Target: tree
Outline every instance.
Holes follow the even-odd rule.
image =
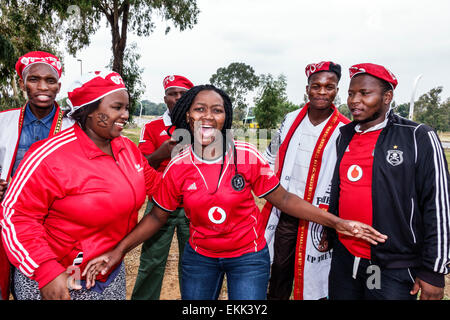
[[[429,92],[419,97],[418,101],[415,102],[414,109],[414,120],[420,123],[426,124],[430,126],[436,130],[442,131],[446,131],[450,130],[449,106],[448,99],[445,103],[441,103],[440,95],[442,92],[443,88],[440,86],[430,90]]]
[[[1,14],[0,19],[1,48],[0,53],[0,83],[2,99],[10,96],[12,91],[15,99],[22,99],[18,93],[14,70],[14,65],[20,55],[33,50],[43,50],[62,57],[54,48],[58,47],[65,35],[65,46],[71,55],[75,55],[77,51],[89,45],[91,36],[98,30],[104,16],[111,31],[113,60],[112,69],[123,76],[125,52],[127,44],[127,36],[129,31],[133,32],[140,36],[149,36],[155,28],[154,18],[158,16],[182,31],[195,25],[199,11],[195,0],[116,0],[112,1],[98,0],[81,0],[74,2],[62,0],[57,1],[53,0],[7,0],[0,3]],[[166,25],[166,35],[172,27]]]
[[[397,105],[393,102],[392,105],[391,105],[395,112],[396,113],[402,117],[408,119],[409,115],[410,104],[408,103],[404,103]]]
[[[139,104],[140,98],[145,91],[145,85],[142,79],[143,68],[139,68],[138,61],[142,56],[138,53],[138,48],[136,43],[132,43],[125,51],[124,58],[124,62],[123,66],[122,77],[127,88],[127,90],[130,96],[130,102],[129,106],[130,116],[130,122],[136,110],[140,110],[140,106]],[[110,62],[109,68],[113,63],[113,58]]]
[[[286,77],[282,74],[275,80],[272,75],[268,74],[269,75],[262,75],[260,78],[261,83],[259,95],[255,99],[255,105],[254,112],[256,120],[258,123],[260,128],[267,129],[272,129],[276,128],[278,124],[287,112],[297,109],[299,107],[287,101],[286,90]]]
[[[448,99],[441,105],[442,111],[443,116],[444,114],[443,123],[444,124],[441,130],[444,131],[450,131],[450,98],[446,98]]]
[[[259,86],[259,77],[255,73],[252,67],[244,63],[234,62],[227,67],[217,69],[216,73],[211,76],[210,83],[222,89],[230,96],[234,110],[234,119],[241,120],[245,117],[247,106],[246,99],[246,95]]]
[[[6,109],[22,105],[25,101],[25,96],[20,94],[21,92],[18,85],[18,78],[15,71],[15,63],[20,56],[30,51],[42,50],[60,56],[57,48],[62,37],[62,33],[58,25],[54,24],[50,10],[37,2],[27,1],[8,0],[0,2],[0,97],[0,109]]]
[[[143,110],[142,114],[145,115],[150,115],[161,116],[167,109],[167,107],[165,103],[159,103],[157,104],[148,100],[144,100],[140,102],[142,102]],[[139,115],[139,110],[135,109],[134,115]]]
[[[159,16],[166,21],[171,21],[175,27],[182,31],[188,28],[192,28],[196,24],[199,11],[195,0],[118,0],[110,1],[88,0],[75,1],[76,5],[71,5],[70,1],[53,1],[48,0],[44,1],[32,0],[32,2],[40,2],[44,6],[52,8],[62,22],[67,22],[64,27],[67,38],[67,48],[70,54],[74,55],[80,49],[89,45],[91,36],[98,30],[102,17],[105,17],[111,32],[113,60],[112,69],[122,75],[128,31],[134,32],[139,36],[149,36],[155,28],[154,16]],[[170,31],[171,27],[167,25],[166,34]]]
[[[342,104],[338,106],[338,111],[346,117],[351,120],[352,118],[352,116],[347,104]]]

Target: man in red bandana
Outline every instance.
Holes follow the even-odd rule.
[[[333,178],[329,211],[345,219],[355,219],[372,226],[389,237],[385,243],[376,246],[330,231],[329,240],[334,246],[329,281],[329,299],[374,299],[415,300],[420,289],[420,299],[442,299],[445,285],[444,275],[450,272],[450,231],[449,180],[448,167],[439,138],[432,128],[402,118],[395,114],[390,107],[394,90],[398,83],[396,77],[385,67],[370,63],[356,64],[350,68],[350,81],[347,103],[353,117],[353,122],[341,128],[341,134],[337,146],[337,162]]]
[[[165,226],[161,228],[157,234],[147,241],[143,243],[138,274],[131,298],[137,300],[159,300],[168,254],[176,227],[179,249],[179,281],[181,281],[181,260],[185,244],[189,237],[189,222],[185,215],[183,208],[179,208],[171,214]],[[171,124],[170,113],[178,100],[186,91],[193,87],[192,82],[183,76],[175,75],[169,75],[163,79],[163,86],[165,91],[164,100],[167,106],[167,110],[162,116],[155,119],[146,124],[142,130],[139,144],[139,148],[148,160],[150,165],[160,172],[164,172],[167,165],[170,161],[172,151],[177,142],[173,140],[169,136],[176,128],[172,128],[170,133],[168,131]],[[149,203],[146,209],[146,214],[150,211],[153,205]]]
[[[34,142],[47,138],[72,125],[72,121],[63,117],[63,112],[59,107],[55,100],[61,85],[59,81],[62,71],[61,63],[58,57],[46,52],[34,51],[26,54],[18,59],[15,67],[18,75],[21,89],[26,92],[28,100],[23,107],[4,111],[0,113],[0,201],[4,195],[10,179],[15,173],[26,152]],[[3,299],[9,299],[9,264],[0,242],[0,287]]]
[[[266,156],[270,164],[274,167],[282,185],[289,191],[317,206],[326,210],[328,207],[330,183],[336,158],[335,149],[335,141],[339,134],[338,128],[350,121],[339,113],[333,102],[338,92],[338,85],[341,74],[341,66],[329,61],[310,64],[304,69],[309,83],[305,88],[310,102],[303,108],[287,114],[283,121],[276,137],[266,151]],[[264,209],[271,212],[265,235],[268,242],[273,261],[269,288],[268,299],[285,300],[290,298],[294,282],[294,299],[319,299],[328,297],[328,273],[332,254],[328,249],[322,226],[312,222],[299,220],[284,213],[267,203]]]

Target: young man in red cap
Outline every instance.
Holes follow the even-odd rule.
[[[181,284],[181,260],[185,244],[189,237],[189,222],[185,215],[183,208],[179,208],[171,214],[166,224],[154,237],[143,243],[140,260],[140,264],[136,281],[131,298],[137,300],[159,300],[167,259],[175,229],[176,227],[179,249],[179,280]],[[183,76],[175,75],[169,75],[163,79],[163,84],[165,92],[164,101],[167,106],[167,110],[162,116],[155,119],[146,124],[142,130],[139,144],[139,148],[147,159],[150,165],[160,172],[164,172],[167,165],[170,161],[172,151],[177,142],[171,139],[167,131],[171,125],[170,113],[178,100],[186,91],[193,87],[192,82]],[[150,211],[153,206],[150,202],[146,209],[145,215]],[[176,129],[172,128],[170,134]]]
[[[287,114],[279,129],[278,134],[266,151],[266,156],[273,167],[277,167],[277,174],[283,186],[289,191],[317,206],[326,210],[328,206],[331,178],[336,160],[335,143],[339,133],[338,128],[351,121],[339,113],[333,102],[338,92],[338,85],[341,74],[341,66],[332,62],[320,62],[307,65],[305,71],[308,81],[306,90],[310,102],[303,108]],[[328,276],[331,254],[323,237],[323,226],[312,222],[300,220],[285,213],[267,203],[264,210],[272,211],[265,235],[268,240],[273,260],[269,288],[268,299],[287,300],[291,297],[293,280],[294,282],[294,299],[317,299],[326,298],[328,294]]]
[[[50,53],[39,51],[32,51],[19,58],[15,66],[19,79],[21,89],[26,92],[28,100],[22,108],[12,109],[0,113],[0,201],[5,194],[8,182],[15,173],[26,152],[33,143],[53,135],[73,124],[71,120],[63,117],[63,112],[59,107],[55,100],[61,85],[59,81],[62,71],[62,67],[59,59]],[[9,265],[0,242],[0,287],[3,299],[8,299],[9,293],[8,285],[9,281]]]
[[[445,284],[444,275],[449,272],[450,260],[450,234],[449,177],[447,164],[439,138],[432,128],[399,117],[389,108],[398,79],[388,70],[380,65],[365,63],[350,67],[350,83],[347,102],[354,121],[340,129],[341,133],[337,146],[338,158],[333,178],[329,211],[345,219],[355,219],[372,226],[388,237],[385,243],[373,246],[331,231],[329,241],[333,243],[333,256],[329,280],[329,299],[416,299],[419,290],[421,299],[442,299]]]

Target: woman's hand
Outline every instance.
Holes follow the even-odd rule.
[[[114,249],[108,252],[93,259],[89,261],[81,275],[86,277],[86,288],[89,289],[93,287],[95,283],[96,276],[100,273],[104,275],[114,266],[122,260],[123,254],[120,250]]]
[[[73,289],[78,290],[83,289],[79,283],[79,272],[78,277],[71,275],[72,271],[69,269],[62,273],[42,288],[40,289],[41,295],[43,300],[72,300],[69,293],[69,289]]]
[[[382,234],[370,226],[366,224],[357,221],[340,219],[340,217],[335,227],[336,231],[344,235],[353,236],[359,238],[368,242],[376,246],[379,242],[383,243],[387,240],[387,236]]]

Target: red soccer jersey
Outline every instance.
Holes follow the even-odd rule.
[[[344,219],[355,220],[372,226],[372,180],[373,154],[376,142],[382,129],[365,133],[356,133],[352,139],[341,161],[339,170],[341,179],[339,205],[339,216]],[[370,244],[363,240],[357,238],[339,234],[339,239],[348,250],[355,256],[370,259],[371,255],[370,250]]]
[[[171,160],[163,175],[163,183],[153,198],[154,202],[161,208],[167,211],[173,211],[178,207],[181,197],[186,214],[190,221],[190,243],[193,249],[199,253],[208,257],[221,258],[237,257],[250,252],[255,252],[263,249],[266,243],[264,235],[264,230],[269,216],[263,216],[256,205],[252,192],[259,197],[263,197],[275,189],[279,185],[279,181],[270,168],[267,162],[253,145],[243,142],[235,141],[237,160],[236,159],[238,173],[243,176],[245,184],[242,190],[238,191],[233,188],[231,181],[235,174],[233,147],[227,152],[222,172],[219,179],[221,158],[216,162],[207,162],[198,158],[190,147]]]
[[[170,126],[170,118],[167,113],[162,116],[156,118],[148,123],[142,128],[141,133],[140,139],[138,147],[144,155],[149,155],[159,148],[163,142],[169,139],[170,137],[167,133],[167,131]],[[161,162],[160,166],[158,167],[157,171],[163,172],[170,161],[170,158],[169,158]],[[176,129],[172,128],[171,133]]]

